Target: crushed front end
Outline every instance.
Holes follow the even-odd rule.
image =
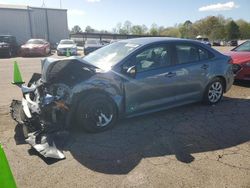
[[[42,74],[34,73],[30,81],[27,86],[23,84],[17,84],[21,89],[23,97],[21,101],[13,100],[11,106],[11,114],[13,119],[23,126],[25,141],[29,144],[42,155],[45,157],[61,159],[65,158],[63,152],[59,150],[56,138],[65,136],[65,128],[70,108],[71,87],[76,83],[83,80],[91,75],[91,71],[87,71],[86,67],[81,62],[74,58],[70,59],[62,60],[47,58],[42,61]],[[87,73],[83,73],[85,67]],[[78,75],[76,70],[81,71]]]

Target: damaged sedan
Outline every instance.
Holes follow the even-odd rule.
[[[101,132],[113,127],[118,119],[126,117],[130,117],[179,106],[195,102],[202,101],[207,104],[213,105],[220,101],[224,93],[228,91],[232,85],[234,80],[234,76],[232,70],[232,62],[231,58],[220,53],[204,44],[196,41],[180,39],[151,37],[149,38],[143,38],[124,40],[106,46],[82,58],[74,57],[63,59],[57,59],[47,58],[41,61],[41,74],[37,73],[34,74],[27,86],[22,83],[15,83],[21,88],[23,95],[22,102],[14,100],[12,103],[12,117],[21,124],[23,125],[26,135],[26,141],[45,157],[64,158],[63,153],[57,149],[54,139],[60,132],[76,126],[90,132]]]

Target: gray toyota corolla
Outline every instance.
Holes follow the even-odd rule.
[[[23,85],[21,86],[23,94],[21,114],[23,118],[17,118],[15,106],[19,105],[18,101],[13,101],[12,106],[13,117],[25,126],[28,132],[26,141],[38,150],[37,144],[34,140],[41,134],[45,135],[56,129],[65,129],[77,124],[79,126],[90,132],[97,132],[106,130],[114,125],[118,118],[135,116],[183,105],[199,101],[202,101],[207,104],[215,104],[220,101],[224,93],[228,91],[233,84],[234,76],[232,70],[231,58],[220,53],[204,44],[197,41],[171,38],[140,38],[120,41],[106,46],[82,58],[73,57],[59,60],[55,59],[47,58],[42,61],[42,74],[34,74],[28,86]],[[43,156],[54,157],[48,154]]]

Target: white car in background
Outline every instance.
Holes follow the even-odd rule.
[[[57,47],[57,55],[67,55],[68,52],[71,55],[77,55],[77,44],[72,40],[68,39],[65,39],[61,40]]]

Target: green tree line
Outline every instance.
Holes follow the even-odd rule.
[[[185,21],[184,23],[178,24],[172,27],[168,27],[160,26],[154,23],[149,28],[145,25],[133,25],[131,21],[126,21],[123,23],[119,23],[113,28],[112,32],[104,31],[98,31],[94,29],[89,26],[86,27],[85,31],[88,32],[114,33],[123,34],[148,35],[155,35],[183,38],[188,38],[192,39],[199,35],[207,37],[211,40],[221,40],[244,39],[250,39],[250,23],[242,19],[238,20],[234,20],[230,18],[226,19],[225,17],[218,15],[220,16],[209,16],[202,19],[196,21],[192,23],[190,20]],[[70,31],[75,32],[75,27]]]

